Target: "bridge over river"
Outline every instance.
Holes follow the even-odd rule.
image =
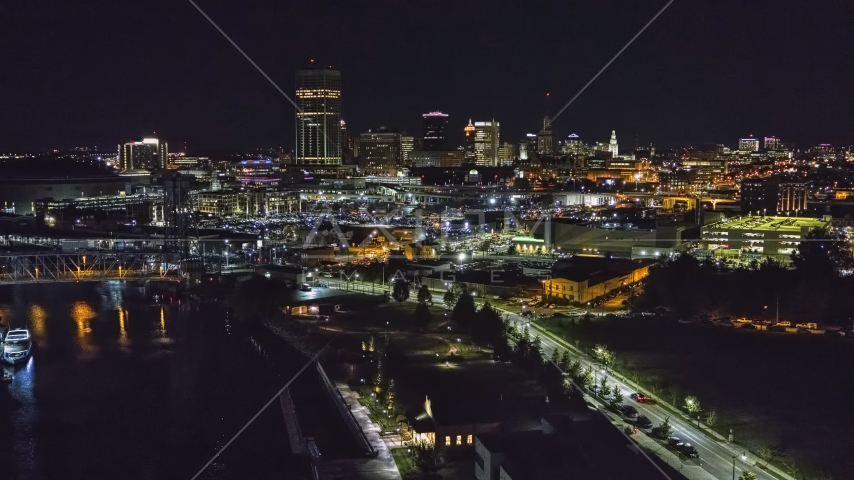
[[[0,285],[5,284],[47,282],[100,281],[109,280],[179,280],[183,277],[185,266],[179,253],[134,253],[103,251],[68,254],[52,253],[0,254]]]

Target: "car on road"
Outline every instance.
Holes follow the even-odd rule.
[[[635,419],[637,426],[645,430],[648,430],[653,428],[653,424],[651,420],[647,417],[642,415],[640,415]]]
[[[620,410],[623,415],[630,419],[635,419],[638,417],[639,413],[636,408],[630,405],[621,405]]]
[[[635,392],[635,393],[630,394],[630,398],[635,401],[639,403],[647,402],[648,398],[645,394],[639,392]]]
[[[689,458],[699,458],[699,453],[694,446],[693,447],[690,443],[682,442],[676,446],[677,450],[684,455]]]

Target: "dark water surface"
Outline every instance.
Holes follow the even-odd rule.
[[[236,331],[225,309],[169,300],[157,305],[132,283],[108,282],[0,286],[0,316],[13,327],[28,327],[34,339],[33,356],[25,363],[5,369],[16,373],[12,385],[0,385],[0,479],[189,479],[281,388],[293,372],[261,357],[246,333]],[[297,478],[295,459],[291,456],[280,406],[275,401],[200,478]],[[295,357],[293,371],[301,366]]]

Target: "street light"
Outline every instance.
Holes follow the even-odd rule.
[[[743,452],[739,455],[733,455],[732,458],[732,479],[735,480],[735,458],[740,457],[742,461],[745,461],[747,457],[745,452]]]

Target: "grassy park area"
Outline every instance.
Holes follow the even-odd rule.
[[[706,415],[713,410],[713,427],[725,436],[731,428],[737,441],[755,452],[761,452],[782,466],[793,462],[813,475],[832,474],[833,478],[854,478],[854,466],[846,460],[854,442],[850,433],[854,427],[854,411],[847,407],[854,395],[854,344],[851,340],[823,335],[792,335],[719,327],[678,324],[674,321],[616,318],[574,324],[566,320],[547,319],[541,324],[552,332],[588,351],[596,345],[604,345],[616,354],[616,368],[631,379],[647,386],[647,393],[679,406],[688,395],[696,397]]]

